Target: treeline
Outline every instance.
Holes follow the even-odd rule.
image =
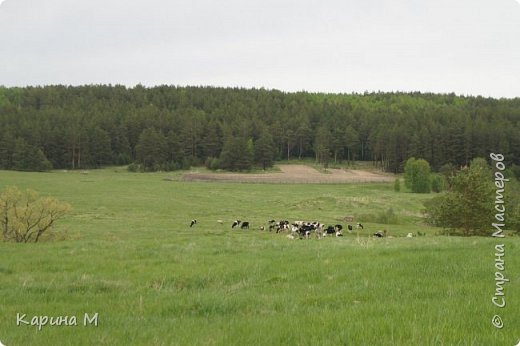
[[[52,168],[77,169],[129,164],[135,169],[150,170],[170,170],[205,164],[211,168],[246,170],[253,166],[268,167],[276,160],[310,157],[325,165],[331,162],[355,160],[372,161],[389,171],[401,172],[408,157],[424,158],[435,171],[448,162],[458,167],[466,165],[475,157],[488,157],[490,151],[504,154],[508,164],[520,164],[520,99],[496,99],[477,97],[464,97],[448,94],[396,93],[328,94],[300,92],[288,93],[275,90],[230,88],[161,86],[148,88],[139,85],[135,87],[94,85],[77,87],[55,86],[16,88],[0,88],[0,169],[43,170]]]

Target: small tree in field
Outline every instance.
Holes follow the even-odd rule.
[[[472,161],[469,167],[464,168],[451,179],[451,188],[444,194],[425,202],[426,212],[428,220],[432,225],[443,227],[450,230],[450,233],[455,234],[458,230],[462,231],[462,235],[468,236],[473,235],[488,235],[492,231],[490,226],[494,219],[493,190],[492,172],[484,159],[477,158]]]
[[[411,158],[407,160],[405,167],[405,186],[415,193],[431,193],[431,182],[430,178],[431,170],[429,163],[423,159],[419,159]]]
[[[64,216],[71,208],[69,204],[61,202],[54,198],[48,197],[40,197],[36,191],[30,190],[22,192],[16,187],[7,187],[0,195],[0,225],[3,241],[26,242],[37,242],[43,234],[52,228],[56,221]]]
[[[396,178],[394,182],[394,191],[396,192],[400,192],[401,188],[400,187],[400,179],[398,178]]]

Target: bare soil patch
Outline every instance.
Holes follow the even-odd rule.
[[[380,173],[369,172],[362,170],[338,169],[328,169],[326,174],[306,165],[293,165],[278,165],[280,172],[258,174],[238,173],[187,173],[182,176],[182,181],[204,181],[227,182],[256,183],[312,183],[325,184],[348,183],[388,182],[394,181],[394,177]]]

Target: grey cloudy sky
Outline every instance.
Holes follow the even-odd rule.
[[[182,1],[150,0],[4,0],[0,5],[0,85],[11,86],[58,84],[124,84],[130,86],[140,83],[149,86],[161,84],[260,87],[290,91],[298,90],[332,92],[397,91],[454,92],[458,94],[500,97],[520,97],[520,5],[519,0],[426,0],[203,0]]]

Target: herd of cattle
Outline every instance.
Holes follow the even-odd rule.
[[[262,231],[267,231],[279,233],[287,233],[290,238],[310,239],[313,233],[318,240],[329,235],[334,235],[337,237],[343,236],[343,226],[340,224],[324,226],[326,225],[317,221],[312,222],[298,221],[290,222],[286,220],[277,221],[273,220],[270,220],[267,227],[263,226],[258,227]],[[250,229],[250,222],[246,221],[236,220],[231,225],[231,229]],[[350,224],[347,225],[347,230],[349,233],[353,231],[354,227],[357,229],[364,229],[364,227],[361,223],[357,223],[356,227]],[[382,231],[378,231],[372,235],[376,237],[382,238],[386,236],[386,230]],[[191,221],[190,228],[197,224],[197,220],[195,219]],[[219,224],[223,225],[223,220],[216,220]]]

